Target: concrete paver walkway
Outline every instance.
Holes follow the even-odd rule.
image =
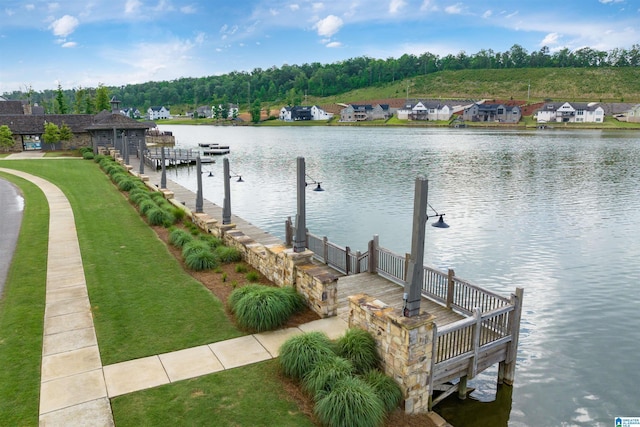
[[[337,317],[319,320],[291,328],[245,336],[229,340],[124,362],[102,367],[93,321],[73,213],[70,203],[60,189],[42,178],[12,169],[0,168],[0,171],[21,177],[34,183],[42,190],[48,201],[50,210],[45,312],[42,357],[39,422],[41,426],[114,426],[109,398],[136,391],[275,358],[282,343],[291,336],[312,331],[323,331],[334,340],[347,330],[347,322]]]

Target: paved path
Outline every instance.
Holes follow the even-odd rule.
[[[333,339],[343,335],[348,323],[337,317],[319,320],[291,328],[245,336],[229,340],[124,362],[102,367],[93,321],[73,213],[70,203],[59,188],[42,178],[12,169],[0,168],[0,171],[19,176],[36,184],[43,192],[48,200],[50,211],[44,331],[42,358],[39,419],[41,426],[114,426],[109,398],[169,383],[246,365],[277,357],[280,345],[290,337],[304,332],[321,331]]]
[[[0,252],[2,255],[0,258],[0,298],[2,297],[4,286],[7,276],[9,267],[13,258],[14,251],[21,225],[23,213],[24,200],[21,195],[19,189],[11,183],[0,178],[0,218],[3,218],[0,222]]]

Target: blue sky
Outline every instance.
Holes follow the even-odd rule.
[[[572,50],[587,46],[601,51],[640,43],[640,0],[567,0],[560,2],[481,0],[446,1],[442,0],[292,0],[286,1],[264,0],[80,0],[0,0],[0,93],[32,87],[36,90],[55,89],[59,83],[66,89],[77,87],[95,87],[100,83],[110,86],[202,76],[312,62],[329,63],[359,56],[378,58],[398,57],[405,53],[418,55],[426,51],[442,56],[463,51],[471,55],[482,49],[504,52],[517,42],[530,52],[546,45],[553,51],[566,47]]]

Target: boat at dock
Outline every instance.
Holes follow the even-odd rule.
[[[218,155],[222,155],[230,153],[230,147],[227,145],[220,145],[217,143],[199,143],[198,145],[202,150],[202,154],[205,156]]]

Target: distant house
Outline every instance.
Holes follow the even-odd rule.
[[[397,114],[398,119],[405,120],[449,120],[451,117],[454,111],[453,107],[445,103],[438,101],[418,100],[420,101],[407,102],[403,108],[398,109]]]
[[[351,104],[341,110],[340,117],[341,115],[340,121],[345,122],[352,122],[372,120],[385,120],[391,117],[392,114],[388,104],[376,104],[375,106],[368,104]]]
[[[150,120],[164,119],[168,119],[170,116],[170,111],[163,106],[151,106],[147,111],[147,118]]]
[[[640,104],[637,104],[629,109],[629,110],[625,112],[623,117],[625,117],[627,122],[629,122],[640,123]]]
[[[128,117],[132,118],[137,119],[141,118],[141,113],[139,109],[130,107],[131,108],[127,108],[120,110],[120,113],[125,116]]]
[[[467,121],[478,122],[513,123],[517,123],[520,121],[522,114],[520,106],[507,106],[503,104],[474,103],[474,104],[468,107],[463,110],[463,120]]]
[[[212,107],[205,105],[206,106],[201,106],[196,108],[195,112],[192,114],[195,115],[197,119],[198,118],[212,118],[213,114],[212,111]]]
[[[312,106],[294,106],[292,107],[288,106],[284,106],[280,111],[279,116],[280,120],[287,121],[300,121],[313,120],[312,110]]]
[[[334,115],[334,114],[326,111],[320,107],[314,104],[311,108],[312,120],[327,120],[331,119]]]
[[[599,123],[604,121],[604,110],[599,104],[595,103],[557,102],[559,103],[545,103],[534,115],[538,123],[559,122],[574,122],[578,123],[583,122],[592,122]]]

